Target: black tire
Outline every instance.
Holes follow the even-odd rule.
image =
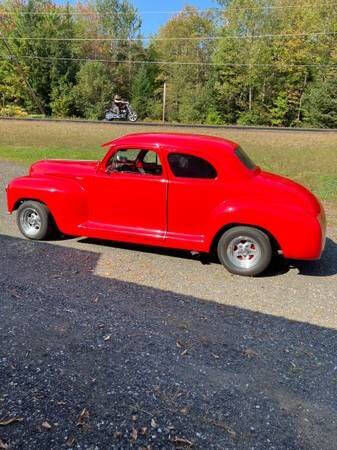
[[[50,213],[46,205],[36,201],[25,201],[19,206],[17,213],[17,224],[20,231],[26,238],[33,240],[41,240],[45,239],[48,235],[51,229]],[[33,225],[35,221],[36,225]]]
[[[223,233],[218,243],[217,249],[217,253],[220,261],[228,271],[234,274],[245,276],[255,276],[261,274],[270,264],[272,256],[272,248],[270,240],[266,233],[256,228],[245,226],[238,226],[230,229]]]

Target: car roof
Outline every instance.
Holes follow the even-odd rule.
[[[218,137],[199,134],[175,133],[157,133],[138,133],[130,134],[117,138],[102,145],[101,147],[121,145],[134,146],[136,147],[140,145],[144,146],[149,145],[154,146],[152,145],[165,146],[179,148],[187,148],[191,147],[200,149],[205,148],[208,152],[213,149],[227,151],[231,152],[237,148],[239,144],[226,139]]]

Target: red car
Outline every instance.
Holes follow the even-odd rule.
[[[65,234],[189,250],[199,252],[216,252],[222,264],[232,273],[249,276],[257,275],[266,269],[274,253],[281,253],[287,258],[312,260],[320,258],[324,248],[326,224],[323,207],[313,194],[298,184],[280,176],[265,172],[255,165],[236,143],[219,138],[201,135],[152,133],[154,134],[131,134],[104,144],[109,150],[102,161],[45,160],[32,164],[28,176],[15,179],[7,186],[8,212],[17,210],[17,226],[25,237],[38,240],[45,239],[52,224]]]

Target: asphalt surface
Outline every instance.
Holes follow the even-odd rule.
[[[8,180],[24,172],[24,168],[7,163],[0,163],[0,383],[0,448],[35,449],[189,448],[214,449],[335,449],[337,440],[337,228],[329,227],[327,247],[321,262],[292,262],[276,264],[262,277],[249,279],[231,276],[218,264],[189,253],[147,248],[82,239],[69,239],[37,243],[22,239],[16,228],[15,218],[6,214],[4,188]],[[8,425],[8,419],[20,419]]]

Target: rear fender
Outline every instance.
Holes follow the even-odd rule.
[[[245,225],[255,227],[264,230],[272,237],[279,248],[286,258],[310,259],[314,259],[320,256],[322,237],[322,233],[317,219],[314,214],[302,208],[291,205],[280,204],[262,205],[257,203],[247,202],[238,204],[226,202],[222,204],[213,212],[208,229],[210,230],[206,237],[206,246],[210,251],[220,230],[232,225]]]

